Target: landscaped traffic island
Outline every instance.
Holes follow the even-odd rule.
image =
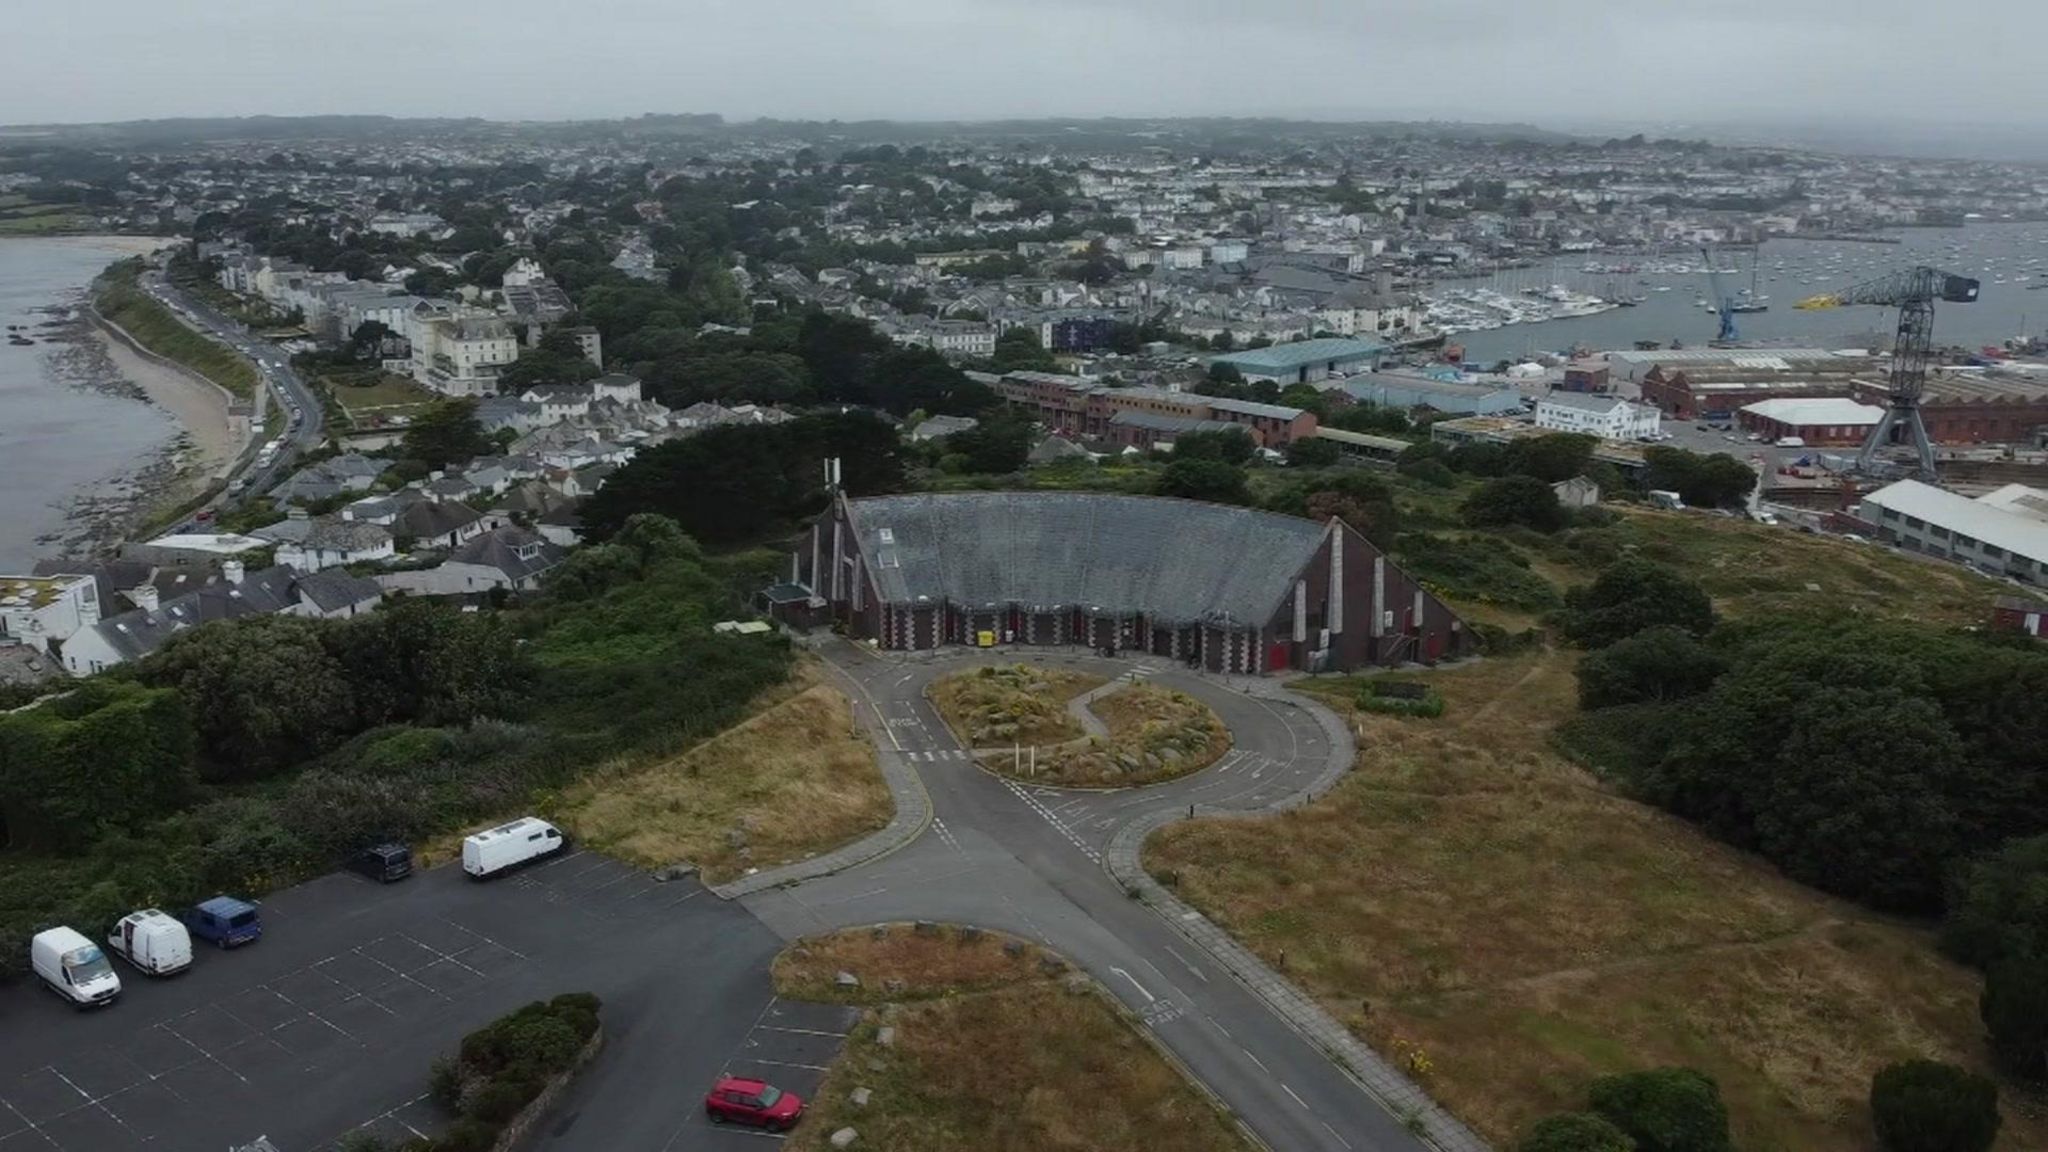
[[[1072,671],[1021,664],[975,668],[934,682],[929,695],[957,737],[973,751],[978,761],[1002,775],[1058,787],[1113,788],[1155,783],[1192,773],[1212,764],[1230,748],[1229,731],[1212,710],[1191,695],[1152,684],[1112,681]]]
[[[923,923],[854,928],[797,942],[774,962],[775,991],[785,997],[869,1005],[786,1146],[793,1152],[827,1149],[833,1132],[854,1128],[858,1147],[973,1152],[1040,1152],[1049,1148],[1118,1152],[1170,1148],[1182,1152],[1243,1152],[1248,1146],[1229,1116],[1160,1054],[1106,992],[1059,958],[1026,941],[973,928]]]

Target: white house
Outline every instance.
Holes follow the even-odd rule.
[[[498,372],[517,361],[519,353],[518,338],[502,320],[491,316],[419,316],[416,312],[413,321],[413,375],[423,386],[449,396],[484,396],[496,393]]]
[[[524,591],[538,588],[544,575],[562,562],[567,551],[533,532],[514,526],[505,526],[484,533],[454,549],[444,563],[432,569],[381,574],[375,579],[387,591],[400,591],[420,595],[471,595],[498,589]]]
[[[1538,401],[1535,416],[1536,427],[1557,432],[1589,434],[1607,439],[1630,440],[1654,437],[1660,430],[1660,413],[1654,406],[1640,405],[1618,398],[1591,394],[1555,392]]]
[[[88,575],[58,575],[54,576],[0,576],[0,643],[19,643],[48,654],[53,643],[59,644],[83,629],[99,622],[101,611],[95,579]]]
[[[396,554],[392,533],[383,526],[337,516],[321,516],[308,518],[290,517],[285,521],[258,530],[259,534],[273,535],[278,541],[275,556],[277,563],[307,573],[359,563],[387,559]]]

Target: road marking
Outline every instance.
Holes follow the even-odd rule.
[[[1300,1105],[1305,1109],[1309,1107],[1306,1103],[1293,1089],[1283,1082],[1281,1086],[1286,1093]]]
[[[1347,1150],[1353,1147],[1349,1141],[1343,1137],[1341,1133],[1327,1122],[1323,1122],[1323,1125],[1338,1142]]]
[[[823,1072],[828,1070],[826,1066],[815,1065],[811,1064],[770,1060],[758,1057],[748,1056],[743,1059],[749,1063],[780,1067],[788,1067],[819,1071]],[[757,1042],[749,1041],[751,1045]]]
[[[1215,1028],[1227,1038],[1234,1038],[1225,1026],[1224,1026],[1212,1016],[1206,1017]]]
[[[760,1025],[761,1029],[797,1034],[837,1038],[844,1039],[849,1033],[780,1026]]]
[[[1209,977],[1196,966],[1179,953],[1170,945],[1165,945],[1165,950],[1170,954],[1192,973],[1205,982],[1209,982]]]
[[[896,735],[893,725],[877,703],[870,701],[871,705],[881,723],[884,730],[888,735],[896,751],[900,753],[904,750],[900,740]]]
[[[1127,971],[1118,967],[1113,967],[1109,970],[1114,974],[1120,975],[1143,995],[1148,1003],[1154,1002],[1157,998],[1141,984]]]
[[[1264,1072],[1270,1073],[1270,1071],[1259,1058],[1248,1049],[1242,1049],[1247,1057]]]

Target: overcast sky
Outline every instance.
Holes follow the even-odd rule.
[[[685,111],[821,119],[1213,114],[1526,120],[1543,124],[1613,119],[1705,124],[1735,120],[1852,118],[2038,125],[2048,117],[2047,0],[493,0],[12,0],[0,41],[0,123],[256,114],[369,113],[552,119]]]

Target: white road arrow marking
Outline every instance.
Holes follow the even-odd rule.
[[[1156,1001],[1156,997],[1151,993],[1128,972],[1120,967],[1111,967],[1111,972],[1124,978],[1150,1003]]]

